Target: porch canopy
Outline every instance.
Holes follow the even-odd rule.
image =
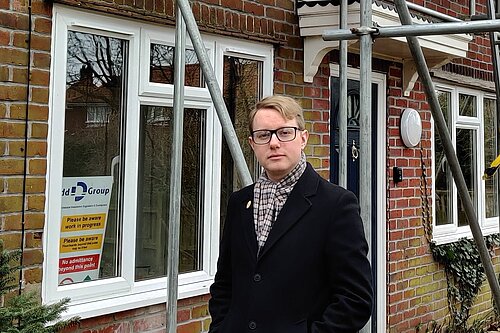
[[[340,11],[339,0],[297,0],[297,9],[299,20],[300,33],[304,40],[304,82],[312,82],[320,64],[328,52],[339,47],[339,41],[324,41],[321,36],[325,30],[339,29]],[[468,49],[468,43],[473,39],[470,34],[455,34],[428,36],[419,36],[418,40],[422,48],[429,69],[439,68],[453,59],[466,56]],[[417,69],[408,46],[406,37],[376,38],[373,44],[373,56],[378,58],[403,62],[403,84],[405,95],[408,95],[418,77]],[[402,26],[399,17],[393,4],[378,0],[372,0],[372,19],[374,27]],[[347,24],[349,28],[360,28],[360,3],[354,0],[349,0]],[[413,10],[412,15],[413,24],[423,24],[441,22],[447,17],[441,14],[439,18]],[[349,51],[359,53],[359,39],[348,41]],[[450,17],[450,20],[458,21]]]

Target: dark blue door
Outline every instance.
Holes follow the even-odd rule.
[[[360,142],[359,138],[360,120],[360,86],[359,81],[352,80],[348,80],[347,97],[347,163],[347,188],[351,191],[359,198],[360,189],[359,186],[359,158]],[[372,136],[371,163],[372,167],[371,172],[371,189],[365,189],[371,191],[372,202],[371,241],[371,254],[372,272],[374,284],[374,289],[376,292],[376,274],[377,260],[376,255],[377,241],[376,237],[377,233],[377,208],[376,204],[377,200],[376,182],[377,168],[377,107],[378,103],[377,84],[372,84]],[[331,137],[330,154],[330,181],[338,185],[339,177],[339,100],[340,82],[339,78],[332,78],[331,82],[330,119],[330,133]],[[374,306],[371,323],[373,332],[377,331],[376,315],[377,307]],[[378,296],[375,294],[375,304]]]

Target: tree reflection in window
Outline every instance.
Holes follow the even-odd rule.
[[[174,65],[175,47],[166,45],[152,43],[150,49],[150,82],[168,84],[174,84]],[[199,62],[195,51],[191,49],[185,49],[185,85],[195,87],[204,87],[204,82]]]
[[[122,148],[122,125],[125,113],[124,93],[126,84],[126,67],[127,41],[111,37],[73,31],[69,31],[67,46],[65,122],[63,176],[68,177],[109,176],[114,174],[114,178],[100,268],[100,277],[104,278],[118,276],[120,271],[119,266],[120,241],[119,236],[120,189],[119,185],[121,177],[119,163]]]
[[[476,165],[477,147],[476,130],[470,129],[457,129],[456,144],[456,153],[459,158],[459,164],[463,174],[468,190],[470,196],[476,212],[477,212],[477,170]],[[464,226],[468,225],[468,220],[465,213],[465,209],[463,208],[462,201],[457,192],[458,212],[458,226]]]
[[[167,231],[169,216],[169,204],[172,142],[173,138],[173,109],[169,107],[143,105],[141,109],[141,125],[139,151],[138,208],[136,240],[135,280],[141,280],[161,277],[167,274],[166,258],[167,254]],[[202,220],[201,207],[202,179],[203,159],[205,147],[203,137],[206,110],[192,109],[184,109],[181,203],[179,272],[183,273],[202,269]]]
[[[262,95],[262,62],[233,56],[224,56],[223,87],[223,97],[238,138],[239,143],[241,147],[251,174],[254,179],[258,173],[258,165],[251,148],[248,143],[249,131],[248,115]],[[238,177],[234,163],[225,138],[224,137],[222,149],[221,190],[221,221],[224,221],[226,208],[229,196],[232,192],[242,187],[241,182]]]
[[[483,119],[484,127],[484,161],[485,167],[488,167],[498,154],[497,153],[497,139],[498,135],[496,126],[497,122],[496,117],[496,100],[485,98],[484,101],[483,113],[484,121]],[[485,180],[485,200],[486,218],[494,217],[498,216],[498,195],[497,193],[498,189],[497,185],[498,179],[498,172],[493,177]]]
[[[451,199],[452,184],[451,179],[451,172],[445,156],[441,138],[435,126],[434,133],[434,148],[435,170],[435,202],[436,224],[437,225],[453,224],[452,215],[453,203]],[[442,113],[449,128],[450,127],[451,101],[451,94],[448,92],[438,92],[438,98]]]

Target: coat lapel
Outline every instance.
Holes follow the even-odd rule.
[[[308,166],[290,194],[285,204],[274,223],[267,240],[259,255],[259,259],[263,257],[273,246],[292,226],[298,222],[301,218],[310,208],[312,204],[308,197],[315,195],[319,181],[319,176],[308,163]],[[255,240],[255,231],[253,237]]]
[[[249,192],[245,195],[240,207],[241,211],[241,219],[244,236],[252,257],[255,258],[257,257],[257,252],[258,248],[256,236],[255,231],[253,215],[253,186],[251,186]]]

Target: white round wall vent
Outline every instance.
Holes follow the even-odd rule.
[[[421,118],[418,112],[414,109],[410,108],[405,108],[402,113],[400,123],[400,132],[402,140],[406,147],[414,147],[418,145],[421,139],[422,129],[422,125]]]

